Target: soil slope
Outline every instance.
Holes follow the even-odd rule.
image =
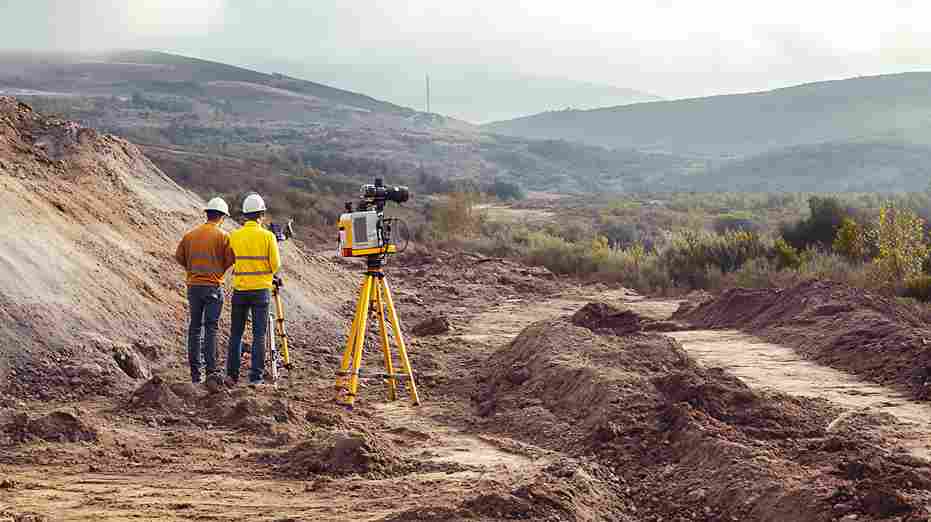
[[[160,367],[186,360],[182,355],[186,304],[182,271],[172,260],[174,249],[182,234],[201,220],[202,201],[170,180],[131,143],[66,121],[45,118],[11,98],[0,98],[0,187],[5,197],[0,213],[0,387],[21,397],[79,396],[126,391]],[[341,316],[333,312],[344,303],[314,296],[351,295],[351,280],[346,272],[326,261],[301,255],[296,248],[285,248],[286,299],[294,330],[304,335],[296,342],[331,343],[342,330]]]
[[[698,366],[674,340],[658,334],[599,335],[563,319],[538,322],[489,359],[483,389],[477,398],[479,411],[486,417],[480,428],[506,434],[530,443],[576,455],[592,455],[618,472],[625,496],[637,506],[638,520],[830,521],[846,516],[851,520],[926,520],[925,503],[931,493],[931,475],[927,466],[904,453],[881,447],[859,425],[834,423],[840,410],[826,401],[754,390],[723,370]]]
[[[931,330],[917,310],[892,299],[834,282],[812,280],[803,282],[789,289],[734,289],[694,307],[686,305],[675,314],[674,319],[687,321],[700,328],[738,328],[755,334],[773,342],[791,346],[817,362],[857,374],[879,383],[912,386],[917,395],[921,395],[927,371],[931,366]]]

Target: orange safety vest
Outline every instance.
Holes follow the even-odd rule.
[[[187,270],[187,285],[192,286],[219,286],[223,284],[225,271],[234,264],[234,257],[228,234],[215,223],[207,222],[188,232],[183,238],[176,249],[175,260]]]

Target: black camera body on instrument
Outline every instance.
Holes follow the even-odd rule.
[[[404,186],[394,186],[386,187],[382,178],[375,178],[374,184],[368,184],[362,185],[361,190],[360,200],[357,206],[357,211],[363,211],[368,210],[372,207],[379,212],[383,211],[387,201],[391,201],[401,204],[410,199],[410,192],[408,187]]]
[[[410,200],[410,192],[407,186],[385,186],[382,178],[375,178],[374,183],[362,185],[359,200],[354,207],[352,201],[345,204],[345,213],[340,216],[337,225],[339,232],[339,255],[345,257],[356,257],[383,256],[399,252],[392,239],[392,226],[401,220],[395,218],[385,218],[384,213],[386,202],[391,201],[400,204]]]

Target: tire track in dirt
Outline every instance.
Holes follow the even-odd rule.
[[[836,421],[841,422],[850,413],[877,413],[891,415],[905,425],[884,426],[883,431],[917,457],[931,460],[931,406],[911,400],[908,396],[892,388],[868,382],[848,373],[805,360],[794,349],[766,342],[735,330],[693,330],[667,334],[679,341],[690,355],[706,366],[720,367],[739,377],[752,387],[765,388],[797,396],[812,396],[826,399],[849,410]]]

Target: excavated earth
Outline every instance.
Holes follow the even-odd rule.
[[[809,280],[787,289],[733,289],[716,298],[707,300],[695,306],[685,305],[674,315],[677,320],[688,322],[696,327],[713,329],[734,328],[746,331],[770,341],[791,346],[807,357],[822,364],[841,369],[881,384],[909,387],[918,398],[927,397],[926,379],[931,376],[931,329],[918,308],[867,291],[828,281]]]
[[[200,199],[169,181],[129,143],[68,123],[44,118],[11,99],[0,97],[0,184],[16,198],[0,211],[0,423],[0,521],[95,520],[444,521],[448,520],[639,521],[728,521],[929,520],[931,469],[895,437],[896,419],[869,411],[851,411],[841,403],[751,385],[693,354],[694,343],[659,333],[683,328],[684,317],[668,321],[678,302],[646,299],[624,289],[576,285],[543,269],[465,253],[397,256],[387,270],[406,330],[423,405],[386,401],[383,382],[364,379],[356,406],[351,412],[333,403],[332,379],[357,290],[359,264],[305,255],[300,244],[285,244],[285,294],[295,367],[276,388],[206,388],[186,383],[184,277],[169,258],[180,235],[199,220]],[[364,369],[380,370],[382,353],[370,342],[364,352]]]
[[[69,122],[42,117],[13,99],[0,97],[0,188],[6,196],[0,223],[0,347],[0,390],[22,398],[78,398],[128,392],[159,367],[176,367],[183,362],[173,355],[182,340],[186,301],[182,273],[172,260],[175,245],[185,231],[201,220],[202,201],[167,178],[131,143]],[[335,344],[343,301],[313,297],[351,292],[352,279],[342,270],[325,261],[305,256],[298,249],[285,248],[285,278],[290,289],[287,302],[299,341],[315,346]]]

